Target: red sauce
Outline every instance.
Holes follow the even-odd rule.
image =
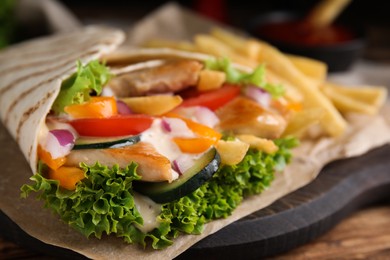
[[[330,45],[348,41],[354,39],[354,35],[351,31],[344,27],[339,25],[333,25],[318,29],[314,29],[308,24],[303,21],[285,21],[287,22],[274,23],[266,24],[259,27],[258,30],[258,34],[271,40],[275,40],[288,43],[297,45],[316,46]]]

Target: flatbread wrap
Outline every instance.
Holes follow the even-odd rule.
[[[11,48],[0,54],[0,60],[11,59],[10,63],[1,63],[0,72],[6,78],[0,84],[1,114],[3,123],[16,140],[30,164],[33,173],[32,182],[22,187],[22,197],[36,190],[47,206],[58,214],[64,222],[88,237],[117,236],[126,242],[156,249],[166,248],[175,243],[175,238],[184,234],[201,234],[205,223],[221,218],[236,219],[241,216],[234,214],[235,208],[246,198],[262,192],[271,184],[276,172],[282,171],[291,158],[290,149],[297,145],[296,139],[283,136],[291,117],[302,108],[290,100],[282,86],[267,82],[266,69],[262,64],[255,69],[234,65],[227,59],[192,53],[168,50],[128,50],[124,59],[107,56],[123,39],[122,32],[105,28],[89,27],[81,31],[35,41]],[[57,54],[48,57],[45,52]],[[207,230],[208,234],[216,230]]]
[[[3,72],[16,77],[2,83],[3,122],[16,139],[29,162],[34,174],[35,184],[25,185],[22,189],[24,197],[31,191],[39,191],[47,206],[57,212],[63,220],[87,236],[95,236],[99,238],[104,234],[116,234],[129,243],[139,243],[145,246],[148,241],[157,249],[167,247],[179,233],[201,233],[204,223],[214,219],[228,216],[245,196],[261,192],[272,181],[274,172],[282,169],[289,159],[288,149],[294,145],[293,139],[280,139],[287,124],[288,116],[278,106],[283,94],[281,87],[264,82],[264,66],[247,73],[234,68],[228,60],[194,55],[172,51],[159,55],[148,50],[138,50],[134,55],[134,59],[140,58],[143,53],[149,53],[148,61],[140,62],[130,61],[124,66],[109,67],[96,59],[120,43],[122,36],[120,32],[94,28],[88,28],[80,44],[84,46],[62,54],[60,42],[67,42],[64,36],[14,47],[24,57],[32,57],[24,65],[4,64]],[[56,43],[60,54],[47,60],[38,59],[46,50],[39,50],[39,46]],[[233,174],[236,168],[244,172],[240,179]],[[11,58],[13,52],[9,50],[1,55]],[[28,71],[34,63],[34,72]],[[235,178],[221,177],[228,174]],[[77,71],[73,72],[77,60]],[[67,63],[59,62],[66,58]]]

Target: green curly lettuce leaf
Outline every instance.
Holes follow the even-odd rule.
[[[132,182],[141,178],[136,173],[136,164],[133,163],[122,169],[117,166],[109,168],[98,163],[90,168],[84,164],[80,165],[85,172],[85,180],[77,184],[75,191],[66,190],[59,187],[59,182],[57,181],[44,178],[40,172],[29,178],[36,183],[32,185],[23,185],[21,189],[22,192],[21,197],[27,197],[30,192],[41,192],[39,198],[45,201],[45,207],[48,207],[61,216],[62,220],[83,234],[88,237],[93,235],[99,238],[105,233],[108,234],[115,233],[129,242],[139,242],[139,232],[133,224],[138,224],[142,225],[143,221],[141,216],[135,207],[133,198],[131,194]]]
[[[178,231],[186,233],[197,234],[201,229],[203,224],[214,219],[223,218],[229,216],[245,197],[260,193],[269,186],[274,178],[274,171],[281,171],[283,167],[291,161],[291,149],[298,145],[297,139],[293,138],[276,139],[275,142],[279,148],[277,152],[273,154],[269,154],[251,149],[239,164],[233,166],[223,165],[209,182],[199,188],[191,194],[176,201],[163,205],[163,208],[167,210],[162,212],[162,218],[164,218],[164,214],[172,214],[177,216],[173,219],[177,225],[171,226],[173,234]],[[191,214],[183,214],[179,212],[191,212]],[[188,216],[192,216],[190,222]]]
[[[284,87],[279,84],[271,84],[266,82],[265,77],[266,70],[264,65],[260,65],[251,73],[241,72],[233,67],[229,59],[227,58],[223,58],[219,59],[210,59],[205,61],[205,68],[211,70],[223,71],[226,75],[226,82],[234,84],[247,84],[253,85],[265,90],[270,93],[273,98],[278,98],[284,95],[285,91]]]
[[[111,77],[111,74],[108,68],[104,65],[95,60],[83,66],[79,60],[77,63],[77,72],[70,77],[62,83],[61,89],[59,94],[52,107],[52,110],[57,114],[63,113],[66,106],[74,104],[80,104],[90,99],[90,94],[94,92],[98,95],[102,92],[103,86],[108,82]]]
[[[149,244],[155,249],[162,249],[172,244],[174,239],[181,233],[192,234],[200,234],[203,230],[204,224],[214,219],[227,218],[245,197],[260,193],[269,186],[274,178],[274,171],[280,171],[290,161],[291,157],[290,149],[297,145],[297,140],[293,138],[277,139],[275,143],[280,147],[275,154],[268,154],[255,150],[249,150],[243,161],[234,166],[222,166],[211,179],[211,180],[190,194],[175,201],[161,205],[161,212],[158,218],[159,227],[146,234],[135,227],[143,223],[142,217],[135,207],[132,192],[132,182],[141,178],[136,173],[136,164],[132,163],[123,170],[116,166],[110,168],[99,164],[89,167],[82,163],[82,167],[85,172],[85,179],[77,184],[75,192],[61,189],[57,181],[44,178],[45,167],[39,167],[40,172],[30,178],[36,183],[29,185],[25,185],[21,188],[23,197],[27,197],[30,192],[41,192],[39,198],[45,200],[45,206],[58,213],[65,222],[88,237],[93,235],[99,238],[104,234],[115,234],[129,243],[136,243],[145,246]]]

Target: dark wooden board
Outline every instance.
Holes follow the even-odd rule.
[[[336,161],[326,166],[312,183],[286,196],[264,209],[256,212],[224,228],[215,234],[208,237],[195,245],[179,257],[179,259],[193,259],[201,257],[205,259],[214,259],[223,256],[232,259],[249,259],[270,256],[282,253],[313,240],[330,229],[351,213],[364,206],[390,197],[390,146],[386,145],[359,157]]]
[[[330,229],[351,213],[364,206],[390,197],[390,144],[376,149],[360,157],[337,161],[327,165],[312,183],[282,198],[268,207],[252,214],[226,227],[196,244],[177,258],[179,259],[219,259],[223,258],[232,259],[256,259],[282,253],[313,240]],[[0,234],[6,238],[26,247],[50,255],[66,259],[82,259],[83,257],[71,251],[45,244],[29,236],[16,225],[4,214],[0,212]]]

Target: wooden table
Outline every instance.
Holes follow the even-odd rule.
[[[328,233],[308,244],[295,249],[283,255],[276,257],[276,259],[390,259],[390,204],[364,209],[348,217]]]
[[[390,259],[390,203],[386,202],[378,205],[360,210],[344,220],[328,233],[308,244],[295,249],[285,254],[276,256],[274,259],[368,259]],[[0,259],[25,259],[29,260],[36,259],[58,259],[22,248],[13,243],[0,238]]]

